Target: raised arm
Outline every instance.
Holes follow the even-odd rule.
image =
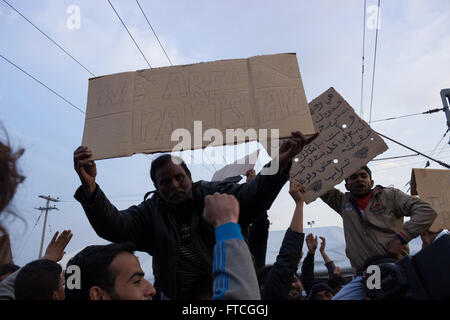
[[[144,202],[137,206],[133,206],[125,210],[119,211],[108,199],[101,189],[96,183],[97,168],[94,162],[89,160],[92,154],[88,147],[79,146],[74,153],[74,167],[81,181],[81,185],[76,192],[74,196],[81,204],[91,225],[99,236],[106,240],[113,242],[132,242],[136,244],[137,250],[151,251],[154,241],[150,241],[151,231],[151,210],[150,201]],[[143,229],[146,225],[146,230]]]
[[[289,192],[291,196],[295,202],[295,207],[293,216],[291,220],[290,229],[296,232],[301,233],[303,232],[303,217],[304,197],[303,195],[306,190],[305,187],[294,182],[290,182]]]
[[[330,274],[331,276],[334,272],[336,268],[335,264],[334,263],[328,256],[325,251],[326,244],[326,240],[325,237],[319,237],[321,241],[320,247],[319,250],[324,260],[324,263],[327,268],[329,276]]]
[[[305,191],[305,187],[291,182],[289,191],[296,204],[291,221],[290,228],[286,231],[281,248],[274,264],[268,276],[262,292],[262,296],[263,300],[286,300],[291,289],[293,280],[293,274],[297,271],[299,262],[301,257],[301,252],[304,240],[303,225],[303,209],[304,199],[303,194]]]
[[[304,286],[304,288],[307,293],[311,290],[314,280],[314,260],[315,252],[317,248],[318,244],[317,237],[318,236],[314,237],[313,234],[308,234],[306,237],[306,243],[308,248],[308,252],[303,262],[301,272],[302,270],[301,276],[301,280]]]
[[[402,229],[398,235],[388,245],[388,252],[392,257],[401,258],[400,253],[404,245],[414,238],[425,232],[433,223],[437,215],[434,209],[426,202],[416,197],[408,195],[397,189],[392,189],[393,202],[396,206],[396,212],[399,217],[404,216],[409,216],[410,220],[404,224]]]
[[[90,149],[84,146],[79,146],[74,152],[73,158],[75,171],[76,171],[80,179],[82,186],[87,198],[91,197],[94,192],[96,188],[96,183],[95,181],[97,173],[96,165],[94,161],[88,159],[93,155]]]
[[[237,224],[239,216],[239,204],[235,197],[231,195],[215,193],[214,195],[205,196],[204,219],[214,226],[215,230],[216,243],[213,252],[213,300],[258,300],[261,298],[256,275],[254,267],[248,247],[243,238],[239,225]]]
[[[345,194],[343,193],[339,190],[333,187],[321,196],[320,197],[326,204],[336,212],[341,215],[342,215],[343,206],[344,204]]]

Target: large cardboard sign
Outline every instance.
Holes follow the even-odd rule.
[[[188,65],[149,69],[132,72],[127,72],[89,79],[87,110],[82,144],[92,150],[94,160],[114,157],[127,156],[137,153],[169,152],[179,143],[179,139],[171,140],[174,130],[184,128],[191,133],[192,140],[189,144],[191,149],[256,140],[256,137],[238,137],[234,142],[209,138],[205,139],[202,132],[196,132],[194,137],[194,121],[202,121],[202,131],[215,128],[226,137],[226,130],[232,128],[246,130],[268,129],[267,136],[271,136],[271,129],[279,129],[279,138],[288,137],[291,131],[299,130],[306,134],[313,134],[314,130],[295,54],[279,54],[252,57],[248,59],[226,60]]]
[[[259,148],[258,150],[246,156],[245,157],[225,166],[219,170],[215,172],[211,180],[212,181],[221,181],[227,178],[241,175],[245,175],[248,170],[253,169],[256,163],[257,159],[259,155]]]
[[[423,200],[429,203],[438,214],[434,222],[430,228],[431,232],[436,232],[442,229],[450,229],[450,170],[440,169],[419,169],[413,168],[411,176],[411,195],[418,195]]]
[[[290,179],[306,186],[305,202],[309,203],[317,198],[352,174],[375,157],[388,149],[387,145],[383,141],[368,124],[357,115],[352,108],[334,88],[331,88],[309,103],[311,114],[316,131],[320,132],[319,136],[311,143],[305,147],[301,153],[294,158],[290,173]]]

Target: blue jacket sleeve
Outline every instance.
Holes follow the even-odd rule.
[[[235,223],[226,223],[215,229],[216,243],[213,252],[213,300],[260,300],[261,298],[256,274],[250,252],[247,245],[242,236],[240,226]]]

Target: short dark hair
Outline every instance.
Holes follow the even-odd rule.
[[[187,167],[186,163],[180,158],[169,154],[164,154],[153,160],[151,165],[150,174],[152,180],[156,188],[156,174],[157,170],[161,168],[166,165],[169,161],[172,161],[172,157],[180,161],[181,161],[181,165],[185,171],[188,176],[191,177],[191,173]]]
[[[324,291],[330,292],[334,297],[335,293],[331,287],[327,284],[322,282],[317,282],[313,284],[310,290],[309,299],[310,300],[315,300],[316,298],[316,296],[319,292]]]
[[[53,293],[57,290],[60,283],[60,278],[62,271],[62,267],[54,261],[46,259],[40,259],[31,262],[24,266],[19,272],[14,283],[14,287],[16,300],[52,300]]]
[[[368,174],[370,179],[372,179],[372,173],[368,166],[366,165],[363,166],[359,169],[361,169],[365,170]],[[349,177],[347,177],[346,179],[345,177],[345,181],[346,183]]]
[[[110,268],[111,263],[118,254],[122,252],[128,252],[133,254],[135,250],[135,244],[128,242],[126,243],[116,243],[105,245],[92,245],[87,247],[71,258],[67,264],[67,268],[72,265],[76,265],[80,268],[81,278],[81,285],[80,289],[75,288],[69,289],[66,284],[65,292],[66,300],[89,300],[89,290],[94,286],[98,286],[109,293],[114,292],[114,283],[117,275]],[[71,274],[66,273],[66,281]]]
[[[0,276],[2,276],[9,273],[12,273],[20,269],[20,267],[16,265],[11,263],[6,263],[8,264],[1,264],[0,267]]]

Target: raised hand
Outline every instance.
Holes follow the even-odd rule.
[[[320,252],[324,252],[325,250],[326,244],[326,240],[325,238],[320,236],[321,237],[319,237],[321,241],[320,248],[319,247]]]
[[[97,172],[96,166],[94,161],[88,160],[92,155],[92,152],[87,147],[81,146],[74,151],[73,161],[74,159],[74,167],[81,181],[83,187],[88,197],[92,194],[95,190],[96,185],[95,180]]]
[[[310,253],[314,254],[317,248],[318,244],[317,235],[315,238],[312,233],[308,234],[306,238],[306,242],[308,249],[309,253]]]
[[[216,228],[221,225],[226,223],[231,222],[237,223],[239,219],[239,203],[237,199],[232,195],[226,194],[221,194],[217,192],[212,195],[206,196],[204,200],[204,209],[203,216],[208,223],[212,224]]]
[[[296,204],[303,203],[304,201],[304,195],[303,195],[306,190],[304,186],[292,181],[290,181],[289,193],[294,200]]]
[[[61,260],[65,253],[65,251],[64,251],[66,247],[70,241],[73,235],[70,230],[65,230],[58,236],[59,232],[56,232],[47,247],[45,254],[43,258],[51,260],[57,262]]]

